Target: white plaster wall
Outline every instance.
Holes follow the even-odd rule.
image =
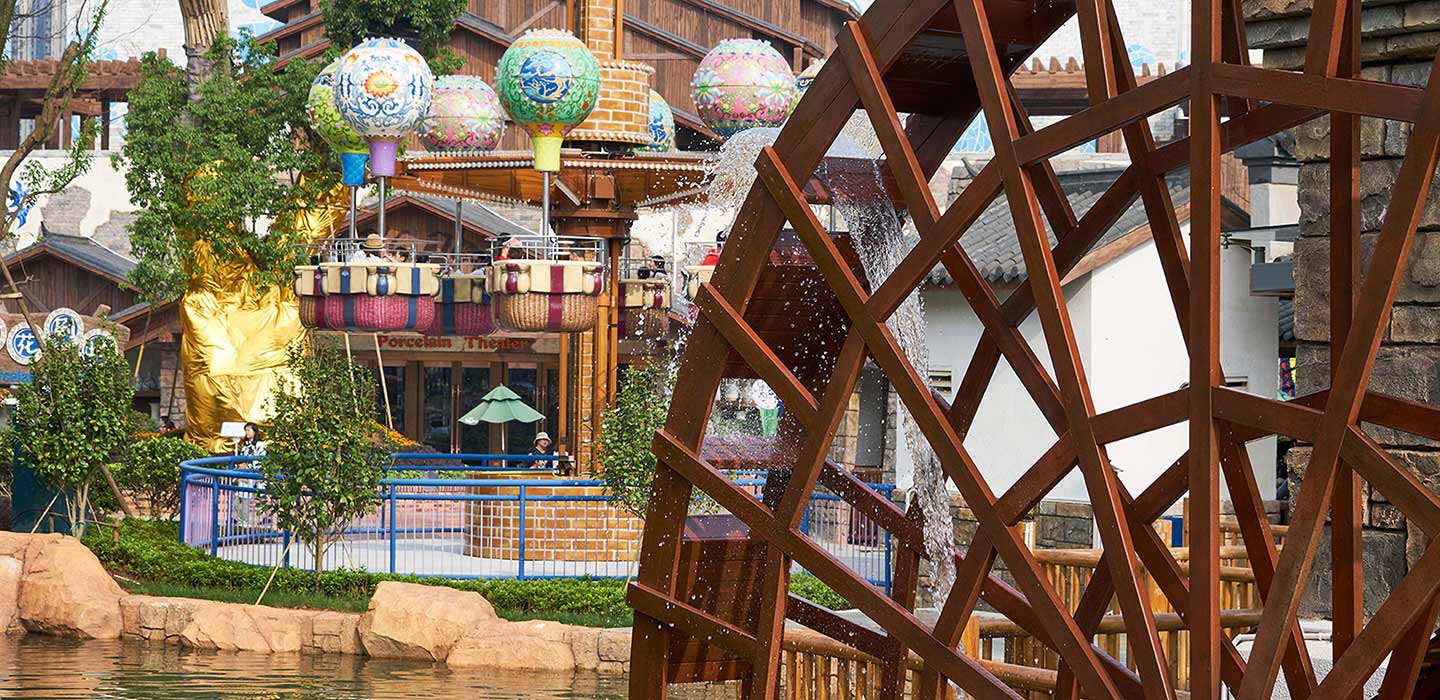
[[[1221,250],[1221,364],[1227,377],[1243,377],[1247,383],[1245,391],[1268,398],[1276,398],[1278,394],[1278,300],[1272,297],[1250,296],[1249,291],[1249,273],[1251,262],[1251,252],[1237,245]],[[1277,439],[1272,436],[1248,443],[1247,447],[1261,496],[1266,499],[1274,499]]]
[[[1002,361],[994,374],[964,445],[980,471],[996,495],[1003,494],[1054,442],[1056,435],[1009,365]],[[961,294],[953,288],[928,288],[923,294],[931,369],[950,369],[957,389],[981,335],[982,327]],[[1075,326],[1083,361],[1088,362],[1090,339],[1091,290],[1089,275],[1066,286],[1065,293]],[[1047,370],[1053,373],[1038,316],[1032,315],[1019,328]],[[907,486],[913,482],[913,468],[902,436],[896,435],[897,483]],[[1085,500],[1084,486],[1077,474],[1064,480],[1051,492],[1051,498],[1058,500]]]
[[[1066,286],[1065,293],[1097,412],[1112,410],[1178,389],[1188,381],[1188,358],[1153,243],[1147,242]],[[1053,444],[1055,435],[1009,366],[1000,364],[964,445],[996,495],[1001,494]],[[1277,305],[1273,299],[1248,295],[1249,253],[1238,246],[1222,251],[1221,354],[1227,377],[1245,377],[1250,392],[1269,397],[1277,392]],[[932,369],[950,369],[957,389],[983,328],[960,293],[952,288],[929,288],[923,294]],[[1108,445],[1108,453],[1128,489],[1137,494],[1183,454],[1189,437],[1185,422]],[[1274,488],[1275,440],[1270,438],[1250,443],[1248,447],[1262,495],[1271,499]],[[1090,501],[1082,479],[1073,472],[1048,495],[1049,500]],[[1020,330],[1053,377],[1048,351],[1036,316],[1032,315]],[[913,482],[913,469],[903,437],[897,434],[897,483],[908,488]]]
[[[116,212],[133,212],[137,209],[130,199],[123,173],[112,167],[111,152],[97,152],[89,170],[71,184],[71,188],[83,188],[90,193],[89,206],[80,218],[78,235],[93,236],[97,227],[104,225]],[[24,247],[32,243],[39,234],[50,197],[40,197],[29,213],[25,226],[18,228],[16,243],[17,247]],[[66,154],[61,151],[37,151],[22,164],[21,172],[30,162],[38,162],[43,168],[58,168],[66,162]],[[8,157],[10,151],[0,151],[0,158]],[[72,234],[77,233],[71,229],[59,232]]]
[[[1178,389],[1188,380],[1188,357],[1153,241],[1146,241],[1094,272],[1093,361],[1088,369],[1096,410],[1103,413]],[[1106,449],[1123,482],[1133,495],[1139,493],[1183,453],[1188,439],[1186,425],[1182,423],[1109,444]]]

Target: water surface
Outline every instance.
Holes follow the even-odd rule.
[[[399,698],[455,700],[564,699],[624,699],[626,692],[626,679],[589,673],[541,674],[453,670],[443,664],[369,659],[337,655],[321,656],[283,655],[185,650],[130,641],[76,641],[29,635],[10,639],[0,636],[0,697],[55,700],[99,698],[119,700],[241,699],[252,700],[372,700]]]

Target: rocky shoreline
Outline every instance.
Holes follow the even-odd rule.
[[[296,609],[127,594],[89,550],[76,539],[58,534],[36,535],[0,532],[0,620],[7,635],[33,633],[90,639],[134,639],[189,648],[266,653],[345,654],[439,662],[458,667],[504,670],[628,672],[631,630],[590,628],[544,621],[511,622],[500,619],[482,595],[443,587],[382,581],[364,613]]]

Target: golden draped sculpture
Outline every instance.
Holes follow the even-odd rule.
[[[187,289],[181,300],[180,313],[183,334],[180,349],[186,392],[186,435],[190,441],[214,452],[229,450],[228,442],[219,436],[223,421],[264,421],[269,413],[272,395],[286,370],[286,350],[306,333],[299,319],[297,298],[289,286],[260,290],[247,279],[256,266],[249,260],[217,261],[207,242],[192,239]],[[331,235],[334,225],[344,218],[349,195],[346,187],[338,185],[315,203],[299,212],[297,224],[307,240],[318,241]]]

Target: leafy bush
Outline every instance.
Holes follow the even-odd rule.
[[[127,132],[123,149],[113,157],[116,170],[125,173],[128,194],[138,211],[128,230],[137,262],[128,279],[150,300],[170,300],[182,295],[190,285],[191,277],[221,265],[237,265],[226,274],[244,274],[260,290],[291,285],[293,268],[302,257],[296,244],[310,242],[310,231],[299,213],[325,198],[338,181],[329,165],[330,151],[310,128],[305,107],[311,83],[323,64],[293,56],[278,70],[275,43],[257,44],[244,34],[238,39],[220,38],[197,61],[217,67],[210,75],[190,76],[169,57],[147,52],[141,60],[142,81],[128,93]],[[198,81],[192,94],[186,83],[192,77]]]
[[[17,439],[35,473],[60,491],[73,534],[79,537],[90,509],[90,486],[102,469],[119,458],[129,437],[128,427],[134,392],[128,367],[112,343],[98,343],[94,354],[83,354],[77,345],[57,335],[43,339],[41,358],[31,366],[32,381],[19,386],[16,391],[17,402],[13,422]]]
[[[174,518],[178,513],[179,497],[180,462],[208,456],[204,450],[178,437],[147,437],[136,440],[130,446],[125,460],[118,465],[114,475],[119,485],[130,492],[145,496],[148,500],[151,516],[160,519]]]
[[[287,361],[295,380],[281,383],[273,401],[273,415],[265,457],[258,463],[266,481],[264,504],[279,528],[294,532],[299,540],[308,544],[319,569],[329,545],[343,536],[346,524],[372,511],[380,502],[379,483],[391,461],[391,447],[375,417],[376,387],[368,369],[353,363],[339,351],[294,347]]]
[[[673,364],[663,357],[658,357],[643,365],[630,367],[625,374],[614,406],[606,410],[603,419],[598,456],[606,491],[612,503],[643,519],[651,496],[657,461],[651,448],[656,431],[663,427],[669,408],[671,390],[675,378]]]
[[[624,597],[624,582],[614,579],[474,579],[462,580],[394,575],[342,569],[327,571],[318,576],[304,570],[281,568],[269,590],[293,596],[309,595],[362,602],[367,601],[380,581],[400,581],[441,586],[480,593],[507,616],[546,619],[570,619],[577,615],[592,616],[610,626],[628,625],[631,614]],[[120,523],[118,537],[107,531],[92,531],[85,542],[109,570],[140,582],[169,585],[173,591],[190,588],[258,591],[264,587],[271,569],[213,558],[203,551],[178,542],[177,523],[128,519]],[[851,606],[812,575],[792,575],[791,591],[818,604],[838,609]]]
[[[791,593],[828,608],[836,610],[848,609],[854,607],[827,585],[813,575],[803,574],[796,574],[791,577],[790,589]]]
[[[475,579],[461,580],[393,575],[342,569],[315,574],[299,569],[279,568],[269,590],[293,594],[311,594],[361,601],[369,599],[379,582],[389,580],[443,586],[480,593],[497,608],[538,618],[553,613],[588,614],[628,625],[630,611],[625,604],[623,581],[608,579]],[[85,542],[109,570],[140,581],[188,587],[251,590],[263,589],[271,572],[269,568],[218,559],[178,541],[177,523],[128,519],[121,522],[118,538],[108,532],[94,532]]]

